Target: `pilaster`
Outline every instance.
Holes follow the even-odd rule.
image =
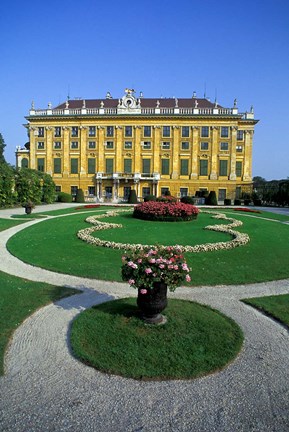
[[[231,142],[230,159],[231,157],[230,171],[229,180],[236,180],[236,154],[237,134],[237,127],[235,126],[234,125],[231,129]]]
[[[51,126],[47,126],[46,129],[46,173],[52,176],[52,155],[53,139],[52,132],[53,128]]]
[[[198,177],[198,154],[200,146],[199,141],[199,129],[201,129],[197,126],[193,126],[192,129],[192,149],[191,151],[192,157],[191,178],[192,179],[197,179]]]
[[[160,152],[161,132],[161,127],[159,126],[154,126],[153,133],[153,138],[154,136],[153,143],[153,172],[156,173],[160,173]]]
[[[80,144],[79,142],[80,148],[80,177],[86,177],[87,169],[87,158],[86,154],[87,154],[86,150],[87,146],[87,127],[85,126],[81,126],[79,127],[80,131]]]
[[[180,138],[179,140],[180,132],[180,127],[178,126],[172,126],[173,131],[172,150],[172,179],[178,179],[179,177],[180,172],[179,163],[180,165],[179,158],[179,152]]]
[[[211,143],[211,168],[210,172],[211,172],[210,176],[210,180],[216,180],[218,176],[217,174],[218,172],[218,151],[219,131],[219,127],[215,126],[212,126],[211,131],[212,136]]]
[[[102,126],[98,126],[98,140],[97,144],[98,148],[97,147],[98,153],[98,167],[97,171],[102,173],[105,171],[104,168],[104,152],[105,154],[104,147],[104,127]]]

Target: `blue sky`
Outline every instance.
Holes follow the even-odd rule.
[[[260,120],[255,131],[253,157],[253,176],[264,176],[267,180],[287,178],[289,171],[289,0],[245,0],[241,2],[222,0],[133,0],[111,0],[106,2],[97,0],[36,2],[8,1],[3,0],[0,7],[0,63],[0,130],[6,142],[5,158],[9,163],[15,164],[15,146],[24,144],[27,140],[26,129],[22,126],[33,99],[37,108],[46,108],[49,101],[54,106],[66,99],[69,91],[70,97],[103,98],[108,90],[116,98],[122,97],[125,87],[133,88],[144,93],[144,97],[191,97],[194,90],[200,98],[206,89],[206,95],[226,107],[232,107],[234,99],[238,100],[239,112],[248,111],[253,104],[256,118]]]

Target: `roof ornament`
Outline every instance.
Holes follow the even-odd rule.
[[[32,100],[31,105],[31,109],[34,110],[35,109],[34,100]]]
[[[252,104],[251,106],[250,111],[253,115],[254,113],[254,109]]]
[[[67,99],[65,105],[66,109],[70,108],[69,107],[69,102]]]
[[[237,108],[237,100],[235,97],[234,102],[234,108]]]
[[[103,108],[104,106],[104,102],[102,100],[100,103],[100,107]]]
[[[51,110],[52,109],[52,105],[50,101],[48,104],[48,109]]]
[[[135,91],[134,89],[130,89],[126,88],[125,91],[125,92],[127,95],[131,95],[136,92]]]
[[[191,97],[196,98],[196,90],[195,92],[194,90],[193,95],[193,96]]]
[[[218,107],[217,98],[215,98],[214,107],[217,108]]]
[[[140,93],[139,98],[143,98],[143,92],[141,90]]]
[[[195,108],[199,107],[198,106],[198,102],[196,98],[195,103]]]
[[[178,108],[178,100],[179,99],[175,98],[175,108]]]
[[[160,104],[160,102],[161,101],[157,100],[156,105],[157,108],[159,108]]]
[[[121,107],[122,104],[122,100],[120,99],[118,99],[118,108]]]
[[[138,98],[136,107],[139,108],[141,107],[141,100],[142,99]]]
[[[82,108],[85,109],[86,107],[86,102],[84,98]]]
[[[106,94],[106,99],[112,99],[112,96],[110,92],[108,91]]]

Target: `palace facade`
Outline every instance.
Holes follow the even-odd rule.
[[[137,98],[134,90],[126,89],[124,96],[119,99],[113,99],[109,92],[104,99],[71,99],[53,108],[49,103],[47,109],[35,109],[32,103],[25,127],[28,131],[29,141],[24,147],[16,147],[16,166],[34,169],[45,172],[51,175],[56,185],[56,191],[63,191],[75,195],[78,188],[82,188],[87,199],[101,201],[110,199],[116,202],[127,199],[131,189],[135,189],[139,198],[152,194],[158,196],[168,191],[176,197],[200,195],[201,191],[215,191],[219,200],[239,198],[245,192],[250,192],[252,187],[252,146],[255,123],[253,110],[240,114],[235,100],[232,108],[225,108],[205,98],[198,98],[194,92],[192,98],[144,98],[141,92]]]

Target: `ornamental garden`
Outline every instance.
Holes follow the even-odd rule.
[[[154,286],[154,281],[162,281],[161,273],[164,269],[168,288],[173,290],[180,285],[194,286],[209,285],[216,286],[226,284],[237,284],[285,278],[289,277],[288,262],[288,227],[286,217],[263,213],[247,214],[241,209],[229,209],[219,212],[214,209],[200,211],[195,206],[169,201],[165,206],[163,202],[148,202],[129,208],[83,206],[64,211],[66,217],[58,217],[62,211],[48,213],[55,218],[45,218],[45,213],[41,214],[43,221],[20,232],[9,240],[7,246],[10,252],[26,262],[58,272],[99,279],[118,281],[125,280],[132,286],[132,298],[109,302],[90,309],[79,315],[72,326],[71,341],[73,351],[78,358],[102,371],[140,379],[173,379],[197,377],[222,368],[235,357],[242,347],[243,334],[236,324],[218,312],[191,302],[170,299],[164,313],[167,319],[165,325],[150,325],[143,321],[135,297],[137,293],[134,287],[146,295]],[[113,346],[125,360],[121,366],[114,361],[108,346]],[[208,354],[203,363],[195,354],[204,348]],[[184,339],[189,341],[188,347],[195,348],[181,353]],[[172,359],[181,356],[189,361],[173,363]],[[149,343],[150,348],[142,363],[140,358]],[[105,334],[104,339],[95,340],[95,334]],[[163,354],[169,350],[172,354],[170,361]],[[158,362],[161,368],[147,367]],[[125,359],[124,345],[129,356]],[[139,368],[133,367],[129,360],[134,364],[139,364]],[[140,333],[144,335],[144,339],[139,338]],[[205,330],[207,338],[202,338]],[[203,345],[210,340],[209,346]],[[276,259],[272,262],[272,253]],[[214,329],[218,328],[218,337]],[[107,329],[112,329],[108,335]]]

